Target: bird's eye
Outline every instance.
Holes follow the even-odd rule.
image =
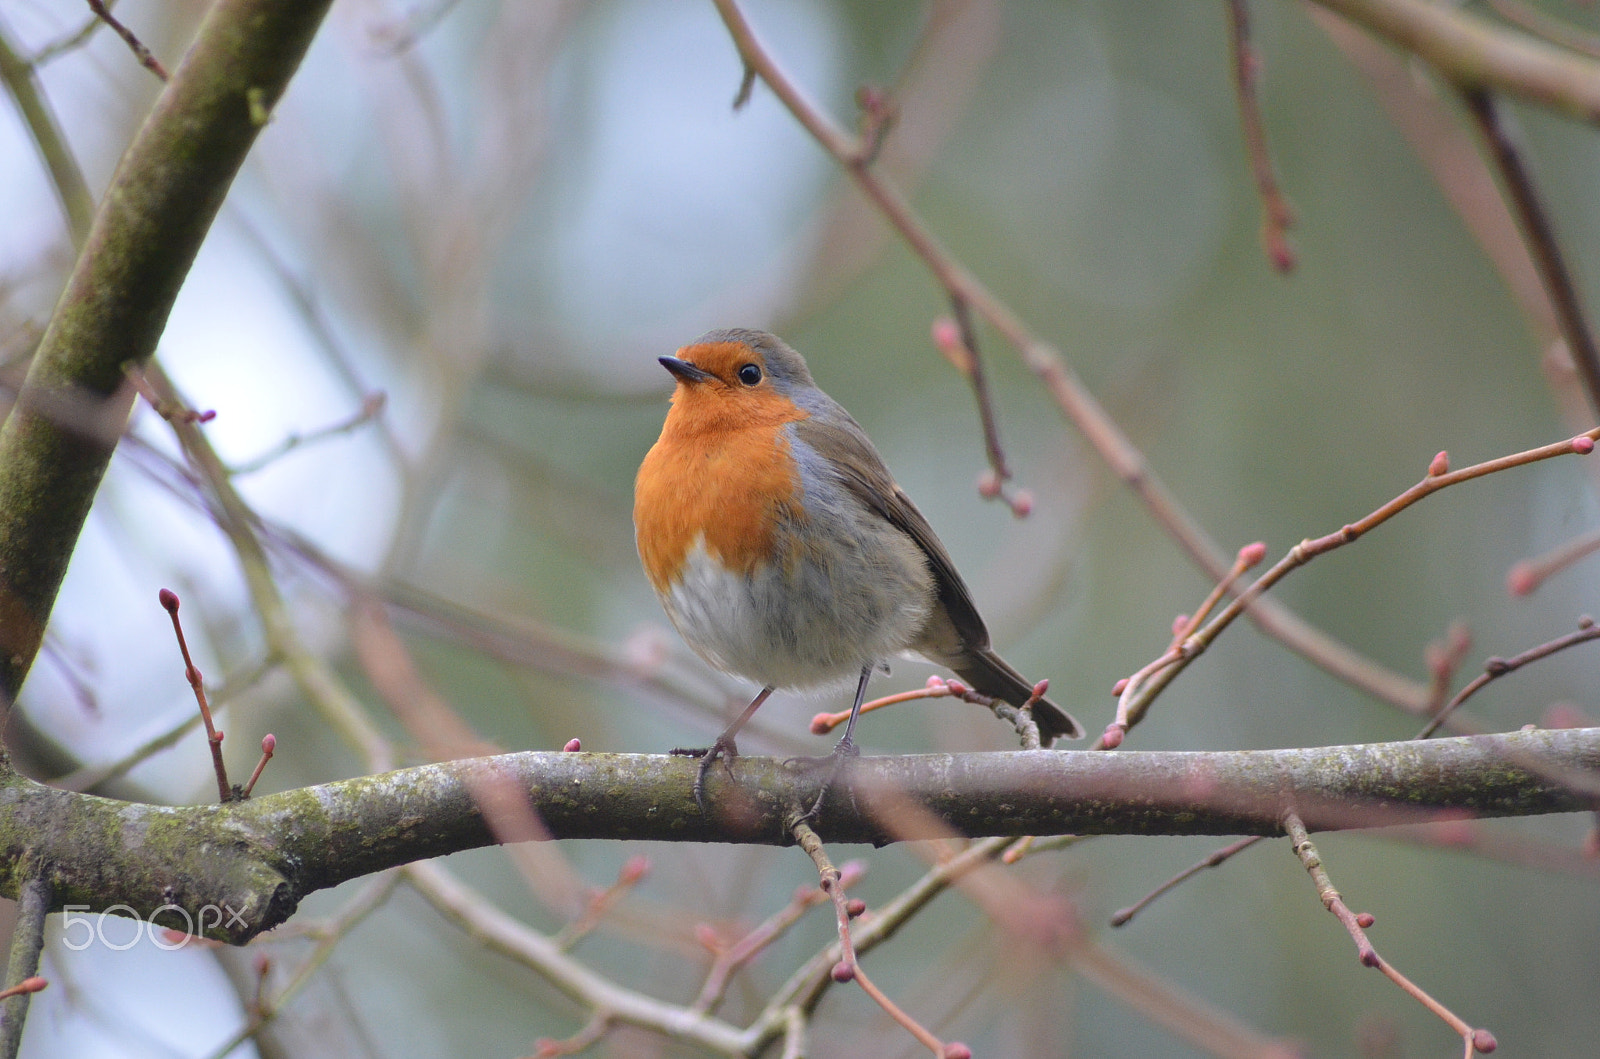
[[[740,368],[737,374],[740,381],[747,386],[753,386],[760,382],[762,375],[761,369],[757,364],[747,363]]]

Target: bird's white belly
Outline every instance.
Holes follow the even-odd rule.
[[[807,556],[783,566],[768,563],[748,575],[729,571],[708,554],[701,540],[690,552],[662,604],[682,637],[715,667],[772,687],[808,687],[856,678],[862,668],[908,650],[925,624],[933,601],[929,577],[921,554],[869,549],[831,556],[826,566]]]

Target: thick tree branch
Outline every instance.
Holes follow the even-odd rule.
[[[0,663],[0,703],[13,699],[34,659],[70,555],[132,403],[123,372],[150,358],[188,271],[240,165],[303,56],[328,6],[328,0],[220,0],[208,10],[195,42],[124,156],[97,213],[87,241],[35,356],[22,392],[0,432]]]
[[[1600,123],[1600,61],[1494,23],[1460,7],[1421,0],[1315,0],[1320,4],[1417,55],[1449,80],[1463,89],[1490,89],[1505,92],[1590,123]]]
[[[789,844],[784,813],[813,797],[820,774],[766,758],[739,758],[736,784],[719,768],[708,789],[708,813],[697,812],[690,792],[696,762],[673,756],[529,752],[422,766],[222,805],[172,807],[130,803],[61,791],[12,775],[0,789],[0,893],[16,894],[30,871],[47,871],[55,907],[124,905],[163,924],[239,943],[286,920],[305,894],[397,865],[494,842],[478,804],[485,788],[512,783],[527,793],[551,838]],[[1600,729],[1574,729],[1331,748],[1193,753],[1009,752],[862,758],[840,778],[816,827],[831,842],[890,842],[958,831],[968,835],[1079,834],[1281,834],[1284,812],[1294,809],[1311,830],[1359,828],[1463,816],[1516,816],[1587,810],[1600,806]]]

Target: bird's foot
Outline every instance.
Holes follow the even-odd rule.
[[[720,736],[712,746],[703,748],[673,748],[669,753],[673,756],[695,757],[701,759],[691,790],[695,802],[701,813],[705,814],[704,794],[707,775],[718,759],[722,760],[730,778],[733,779],[732,762],[739,756],[734,739],[728,736]]]
[[[785,766],[796,770],[826,768],[827,774],[810,809],[801,817],[799,822],[812,822],[816,820],[828,793],[847,760],[858,758],[860,754],[859,749],[847,735],[839,741],[829,755],[821,757],[795,757],[784,760]]]

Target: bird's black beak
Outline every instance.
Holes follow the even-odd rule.
[[[685,383],[694,383],[706,381],[714,377],[711,373],[685,360],[670,356],[663,356],[658,358],[659,362],[679,381]]]

